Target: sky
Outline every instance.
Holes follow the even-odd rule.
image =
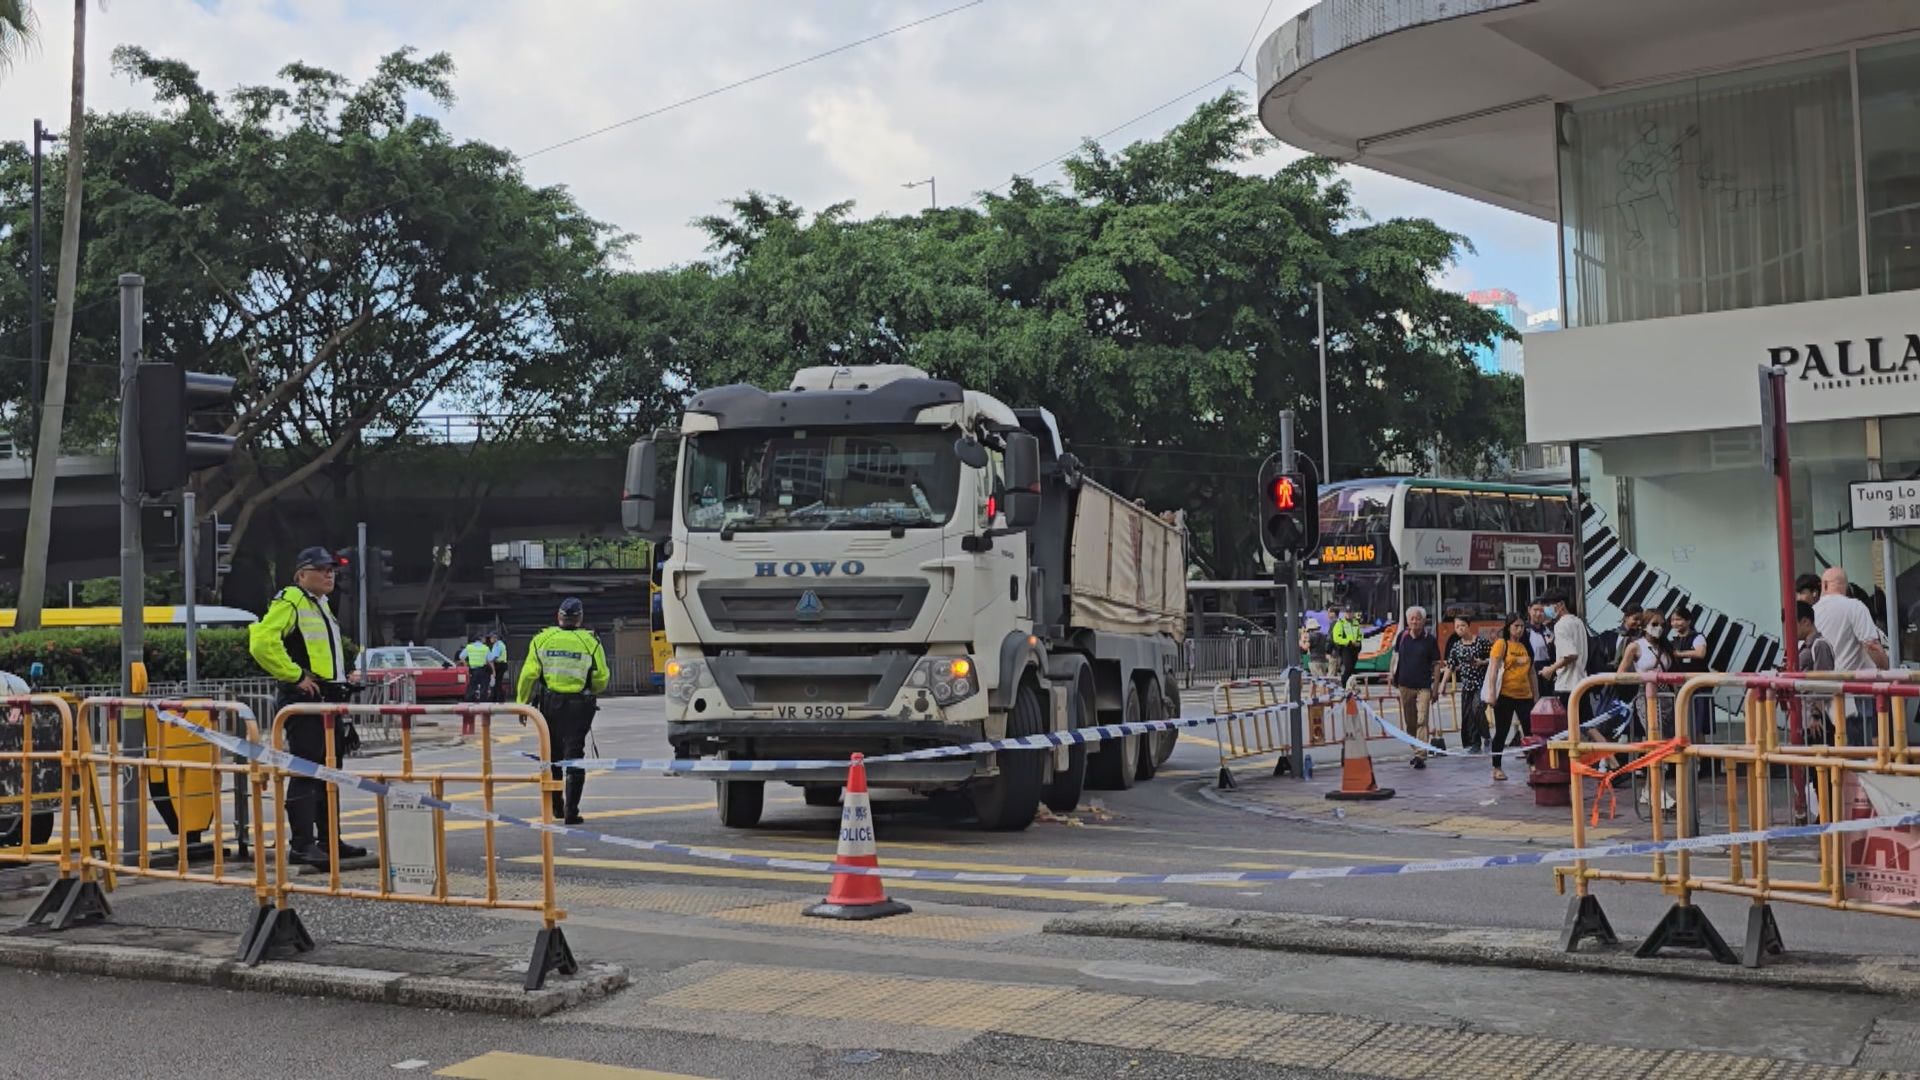
[[[640,268],[700,259],[705,241],[689,222],[748,189],[784,195],[811,209],[851,199],[859,215],[912,213],[928,204],[929,188],[902,185],[932,177],[941,205],[965,201],[1019,173],[1045,182],[1060,171],[1035,168],[1195,87],[1199,91],[1106,137],[1109,147],[1158,136],[1204,98],[1236,85],[1252,98],[1252,78],[1233,73],[1252,42],[1311,4],[1305,0],[987,0],[863,45],[563,147],[554,144],[960,5],[966,0],[556,0],[540,4],[494,0],[115,0],[88,9],[89,102],[98,111],[152,107],[146,89],[110,72],[112,48],[132,43],[195,67],[211,91],[271,82],[280,67],[295,59],[362,80],[384,54],[403,46],[452,54],[458,100],[443,120],[455,136],[492,142],[522,154],[530,181],[570,187],[590,214],[638,237],[629,257]],[[1511,288],[1530,312],[1553,307],[1557,290],[1552,226],[1545,222],[1362,169],[1349,168],[1358,203],[1374,218],[1424,216],[1468,237],[1476,247],[1443,277],[1447,288]],[[0,79],[0,138],[26,140],[34,117],[64,129],[72,36],[70,4],[39,0],[40,42]],[[1277,144],[1254,167],[1272,170],[1300,154]]]

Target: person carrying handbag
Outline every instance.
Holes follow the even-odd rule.
[[[1463,749],[1472,752],[1482,752],[1488,740],[1487,704],[1483,699],[1483,688],[1488,669],[1492,643],[1475,635],[1467,615],[1459,614],[1453,620],[1453,634],[1446,653],[1446,663],[1458,683],[1460,710],[1460,736]]]
[[[1523,737],[1534,700],[1534,669],[1528,622],[1525,616],[1516,613],[1508,616],[1499,636],[1492,645],[1480,696],[1484,703],[1491,706],[1494,722],[1491,763],[1493,780],[1500,782],[1508,779],[1502,768],[1502,756],[1512,731]]]

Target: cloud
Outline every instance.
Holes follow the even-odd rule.
[[[895,126],[887,109],[869,89],[862,88],[853,92],[829,91],[813,95],[806,106],[811,122],[807,132],[808,142],[820,148],[831,165],[848,181],[857,184],[884,177],[898,177],[901,183],[924,179],[933,167],[933,153],[913,135]]]
[[[1266,0],[1057,0],[1043,5],[991,0],[974,8],[526,160],[531,181],[568,186],[591,214],[641,238],[631,257],[641,267],[700,258],[706,239],[688,223],[749,188],[782,194],[812,209],[851,198],[859,214],[916,212],[927,194],[900,184],[936,175],[942,204],[961,203],[1206,80],[1232,71]],[[214,91],[272,81],[278,68],[295,58],[363,79],[382,55],[403,45],[454,55],[458,104],[444,119],[455,136],[494,143],[527,154],[950,7],[959,0],[796,0],[779,6],[710,0],[578,0],[544,5],[491,0],[302,0],[124,0],[89,10],[89,96],[96,110],[149,107],[148,91],[109,74],[110,49],[128,41],[195,66]],[[1375,219],[1423,215],[1472,238],[1479,250],[1460,264],[1473,281],[1512,288],[1540,307],[1552,306],[1554,261],[1550,225],[1364,170],[1348,169],[1359,200]],[[0,81],[0,136],[23,140],[35,116],[63,128],[71,25],[63,6],[42,0],[43,42]],[[1112,136],[1110,146],[1158,135],[1184,116],[1199,95]],[[1307,0],[1277,0],[1261,36],[1307,6]],[[1251,96],[1251,80],[1235,75],[1209,92],[1235,85]],[[1274,168],[1297,153],[1282,148],[1261,161]],[[1057,180],[1057,164],[1037,176]]]

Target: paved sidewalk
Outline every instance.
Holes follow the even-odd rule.
[[[1340,787],[1339,751],[1319,750],[1311,779],[1272,778],[1272,756],[1236,764],[1237,788],[1219,792],[1210,784],[1204,794],[1212,800],[1271,815],[1370,828],[1422,832],[1441,836],[1565,845],[1572,842],[1572,816],[1568,806],[1538,806],[1527,780],[1526,758],[1509,754],[1504,763],[1508,781],[1492,780],[1490,763],[1484,758],[1432,759],[1425,769],[1414,770],[1396,745],[1374,744],[1374,773],[1379,787],[1394,789],[1394,797],[1379,801],[1334,801],[1325,796]],[[1586,830],[1590,842],[1648,836],[1650,827],[1634,815],[1628,790],[1619,790],[1618,814],[1610,818],[1603,804],[1599,826]],[[1587,782],[1590,809],[1593,782]]]

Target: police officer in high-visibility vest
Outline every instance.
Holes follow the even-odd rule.
[[[582,628],[584,609],[578,598],[566,598],[559,607],[556,626],[544,629],[532,639],[517,684],[516,701],[537,706],[545,717],[552,737],[552,761],[578,759],[584,755],[587,737],[597,709],[596,697],[607,685],[611,676],[601,645],[591,631]],[[553,794],[553,814],[568,824],[582,824],[579,808],[585,781],[584,770],[567,769],[564,794]],[[552,772],[557,779],[562,771],[556,766]]]
[[[470,634],[470,641],[463,649],[461,654],[468,673],[468,682],[465,700],[469,702],[482,702],[490,700],[490,680],[492,669],[489,657],[489,647],[481,642],[478,635]]]
[[[346,673],[342,635],[326,600],[335,586],[336,558],[322,546],[303,549],[296,559],[294,582],[272,600],[265,615],[249,629],[249,650],[256,663],[279,684],[275,712],[290,704],[345,699],[341,681]],[[288,840],[291,861],[327,866],[335,853],[342,859],[365,856],[366,849],[344,843],[329,844],[337,832],[326,819],[326,786],[320,779],[292,776],[286,787]],[[320,716],[295,716],[285,723],[286,749],[298,757],[325,764],[326,757],[325,725]],[[345,756],[340,732],[336,732],[335,757]]]

